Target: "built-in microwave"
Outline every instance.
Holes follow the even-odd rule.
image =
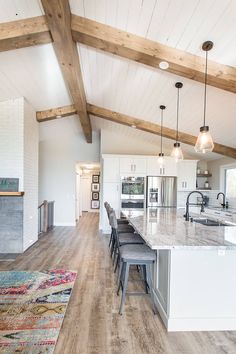
[[[121,208],[124,209],[143,209],[145,205],[145,178],[143,177],[135,177],[131,176],[133,177],[122,177],[121,180]]]
[[[145,193],[145,181],[144,177],[122,177],[121,180],[121,199],[144,199]]]

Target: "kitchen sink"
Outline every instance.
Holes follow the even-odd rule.
[[[197,222],[195,223],[199,223],[203,225],[210,226],[236,226],[236,224],[231,223],[229,222],[219,221],[211,219],[205,218],[195,218],[191,221]]]

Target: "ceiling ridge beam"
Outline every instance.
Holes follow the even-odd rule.
[[[46,16],[39,16],[22,20],[0,23],[0,52],[26,47],[42,44],[46,44],[52,42],[51,34],[50,34],[46,19]]]
[[[155,123],[126,115],[107,109],[103,108],[87,103],[87,112],[95,117],[101,118],[110,121],[131,127],[131,126],[135,126],[139,130],[140,130],[157,135],[161,135],[161,126]],[[42,122],[63,117],[71,116],[76,113],[76,109],[74,105],[70,105],[68,106],[60,107],[47,110],[41,111],[36,112],[36,117],[38,122]],[[214,142],[214,148],[213,152],[229,157],[236,158],[236,148],[231,147]],[[195,145],[197,138],[196,136],[186,133],[182,132],[178,132],[178,140],[183,143],[193,146]],[[163,137],[176,141],[176,130],[163,126]]]
[[[75,41],[137,62],[159,69],[159,63],[166,60],[169,64],[169,68],[165,71],[203,83],[204,83],[205,59],[187,52],[177,49],[168,46],[118,29],[80,16],[72,15],[72,34]],[[217,88],[236,93],[236,68],[208,60],[208,84]]]
[[[53,39],[53,45],[65,82],[79,117],[86,140],[90,143],[92,142],[92,131],[90,119],[88,113],[87,113],[85,93],[81,71],[79,55],[76,44],[73,40],[71,30],[71,14],[68,0],[41,0],[46,16],[50,32]]]

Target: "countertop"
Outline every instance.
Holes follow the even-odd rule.
[[[150,248],[158,250],[165,249],[209,249],[214,250],[218,249],[227,250],[231,249],[236,251],[236,226],[206,226],[198,223],[185,221],[183,215],[185,210],[177,210],[174,208],[157,208],[153,209],[149,208],[142,211],[121,211],[128,219],[135,229],[142,237],[149,246]]]

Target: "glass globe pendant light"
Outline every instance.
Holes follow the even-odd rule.
[[[176,141],[174,144],[174,146],[171,153],[171,157],[173,157],[176,161],[177,163],[179,160],[183,160],[183,155],[182,150],[180,144],[178,140],[178,133],[179,115],[179,89],[183,87],[183,85],[181,82],[177,82],[175,85],[175,86],[177,89],[177,116],[176,133]]]
[[[196,152],[205,153],[210,152],[214,149],[214,145],[213,140],[209,131],[209,126],[206,125],[206,102],[207,82],[207,73],[208,55],[208,51],[212,49],[213,45],[213,42],[209,41],[207,41],[203,43],[202,48],[206,53],[205,72],[204,94],[204,115],[203,126],[200,127],[200,132],[197,139],[195,146],[195,150]]]
[[[164,159],[163,146],[162,142],[163,138],[162,134],[163,130],[163,110],[167,107],[163,105],[160,105],[161,113],[161,152],[159,154],[158,161],[161,167],[162,166],[163,166],[165,161]]]

